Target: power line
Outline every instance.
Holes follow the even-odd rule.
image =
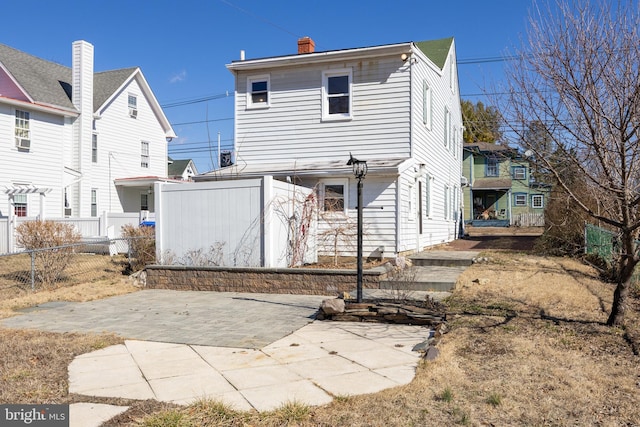
[[[170,124],[173,126],[177,126],[195,124],[207,123],[211,122],[224,121],[232,120],[235,118],[231,117],[227,117],[229,118],[212,119],[188,122],[174,123]]]
[[[197,98],[190,99],[161,105],[161,108],[170,108],[182,106],[189,105],[197,103],[206,102],[212,100],[225,98],[231,96],[228,90],[226,92],[218,94]]]

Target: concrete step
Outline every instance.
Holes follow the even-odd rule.
[[[459,276],[466,268],[466,266],[456,266],[452,267],[446,266],[414,266],[405,269],[399,276],[381,281],[379,285],[380,289],[398,292],[402,290],[411,291],[424,291],[449,292],[453,290]]]
[[[409,258],[414,266],[433,266],[456,267],[467,267],[471,265],[474,258],[478,257],[478,252],[472,251],[424,251],[409,257]]]

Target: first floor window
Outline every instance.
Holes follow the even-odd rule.
[[[432,197],[431,193],[432,181],[432,177],[428,175],[425,179],[424,204],[424,210],[425,214],[428,218],[432,216],[431,207],[431,201]]]
[[[445,185],[444,192],[444,219],[446,219],[447,220],[451,218],[451,188],[447,185]]]
[[[322,210],[326,212],[344,212],[346,205],[346,183],[343,181],[328,181],[322,184]]]
[[[144,168],[149,168],[149,143],[145,141],[141,141],[141,167]]]
[[[148,195],[147,193],[142,193],[141,196],[141,207],[140,209],[144,211],[148,211],[149,209],[148,198],[149,200]]]
[[[515,194],[514,197],[514,205],[517,206],[527,206],[527,198],[526,194]]]
[[[14,215],[20,217],[27,217],[27,194],[14,194]]]
[[[540,194],[541,195],[532,195],[532,207],[535,208],[543,208],[544,206],[544,196]]]
[[[97,205],[97,189],[92,189],[91,192],[91,217],[97,217],[98,206]]]

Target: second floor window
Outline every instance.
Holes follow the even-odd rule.
[[[247,83],[248,88],[247,89],[248,93],[247,102],[247,108],[252,108],[269,107],[269,81],[268,76],[260,76],[248,78]]]
[[[92,157],[92,161],[93,163],[97,163],[98,153],[98,141],[97,134],[92,134],[92,149],[91,153]]]
[[[428,81],[423,81],[423,122],[427,129],[431,130],[432,116],[432,92],[431,88],[427,82]]]
[[[351,70],[341,70],[339,71],[324,72],[323,77],[323,119],[347,119],[351,118]]]
[[[129,116],[133,118],[137,118],[138,109],[137,108],[137,96],[133,95],[128,95],[128,106]]]
[[[149,168],[149,143],[145,141],[141,141],[141,167],[144,168]]]
[[[522,180],[524,180],[526,177],[526,169],[523,167],[514,167],[513,170],[513,179]]]
[[[15,141],[17,149],[25,150],[29,150],[30,146],[30,114],[31,113],[19,110],[15,110]]]
[[[495,158],[487,158],[486,161],[486,176],[491,176],[493,177],[498,176],[498,160]]]

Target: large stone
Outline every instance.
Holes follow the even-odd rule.
[[[333,299],[326,299],[322,301],[321,305],[321,309],[325,314],[330,315],[344,313],[345,309],[345,302],[343,299],[335,298]]]

